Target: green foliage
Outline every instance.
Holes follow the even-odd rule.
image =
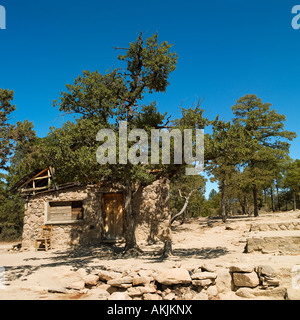
[[[11,140],[14,126],[9,123],[11,113],[15,110],[15,106],[10,103],[13,99],[14,92],[12,90],[4,89],[0,89],[0,169],[7,169],[7,162],[12,153],[12,142]]]
[[[24,202],[18,194],[12,194],[7,188],[7,186],[3,179],[4,175],[0,176],[0,241],[8,241],[19,240],[21,236],[22,230],[23,219],[24,207]]]

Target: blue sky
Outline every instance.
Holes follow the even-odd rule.
[[[291,25],[292,16],[292,7],[300,2],[287,0],[273,1],[266,0],[188,1],[138,1],[54,0],[50,1],[30,0],[0,0],[0,4],[6,8],[7,18],[7,30],[0,30],[0,88],[9,88],[15,91],[15,103],[17,107],[13,121],[32,120],[39,137],[47,135],[50,126],[61,126],[65,119],[61,118],[58,109],[52,106],[52,101],[58,98],[61,91],[65,89],[65,84],[70,83],[84,70],[98,70],[104,73],[108,68],[120,65],[116,58],[118,53],[113,50],[113,46],[125,46],[136,39],[140,30],[148,37],[157,31],[160,40],[174,44],[174,49],[179,55],[177,70],[172,74],[167,92],[154,97],[160,110],[167,111],[174,116],[178,115],[180,103],[187,107],[200,98],[204,98],[203,106],[207,116],[212,119],[219,113],[224,120],[232,119],[231,107],[239,97],[249,93],[257,94],[263,101],[272,103],[273,108],[287,116],[286,129],[297,132],[300,112],[300,30],[294,30]],[[292,158],[300,158],[300,137],[293,141],[290,154]]]

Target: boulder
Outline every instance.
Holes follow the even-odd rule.
[[[254,271],[250,273],[246,273],[234,272],[233,275],[233,281],[235,286],[240,287],[249,287],[253,288],[259,285],[259,279],[256,273]]]
[[[186,284],[191,283],[191,278],[188,271],[186,269],[180,268],[174,268],[172,269],[167,269],[160,271],[158,275],[155,278],[156,281],[162,284],[167,285],[182,284]]]

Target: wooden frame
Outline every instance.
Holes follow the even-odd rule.
[[[38,246],[39,243],[44,245],[45,252],[46,251],[48,251],[48,248],[52,249],[52,225],[47,225],[49,226],[44,225],[43,227],[42,225],[41,237],[35,239],[35,251],[41,250],[40,249]]]

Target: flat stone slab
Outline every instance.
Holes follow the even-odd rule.
[[[272,231],[260,232],[256,234],[256,235],[252,237],[247,239],[246,247],[245,250],[247,253],[251,253],[257,251],[264,253],[272,253],[295,254],[300,254],[300,232],[296,230],[291,231]]]

